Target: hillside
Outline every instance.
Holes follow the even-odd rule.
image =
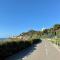
[[[56,24],[52,27],[53,28],[45,29],[42,31],[29,30],[28,32],[24,32],[17,36],[17,38],[21,37],[22,35],[22,39],[24,37],[26,37],[26,40],[29,36],[29,38],[40,37],[45,37],[43,36],[48,37],[50,37],[51,38],[55,36],[60,37],[60,24]]]

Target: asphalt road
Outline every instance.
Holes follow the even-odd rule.
[[[28,49],[18,53],[17,54],[10,57],[5,60],[60,60],[60,51],[58,51],[58,49],[54,47],[52,43],[51,43],[46,40],[41,40],[43,41],[35,46],[33,46]]]

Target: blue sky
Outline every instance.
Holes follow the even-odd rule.
[[[60,23],[60,0],[0,0],[0,37],[8,37],[10,35],[18,35],[22,32],[23,32],[27,31],[31,29],[40,30],[44,27],[47,28],[51,27],[55,24]]]

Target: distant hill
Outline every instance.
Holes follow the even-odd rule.
[[[54,26],[48,29],[44,29],[43,31],[39,31],[31,30],[27,32],[21,34],[23,35],[32,36],[36,35],[42,37],[46,36],[44,37],[50,37],[51,38],[55,36],[60,37],[60,24],[55,24]]]
[[[13,38],[19,38],[16,40],[28,40],[32,39],[36,38],[34,39],[44,37],[51,38],[56,37],[54,36],[60,37],[60,24],[55,24],[54,26],[48,29],[43,29],[45,30],[41,31],[29,30],[28,32],[24,32],[19,35]]]

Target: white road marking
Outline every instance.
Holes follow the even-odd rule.
[[[55,44],[51,44],[57,49],[60,53],[60,51],[59,47]]]
[[[46,50],[46,57],[48,55],[48,51],[46,47],[45,52]]]
[[[50,42],[49,43],[53,46],[60,52],[60,50],[59,46]],[[48,40],[49,40],[49,39],[48,38]],[[50,38],[50,40],[51,40],[51,39]]]
[[[45,43],[45,47],[46,57],[48,55],[48,51],[46,41]]]

